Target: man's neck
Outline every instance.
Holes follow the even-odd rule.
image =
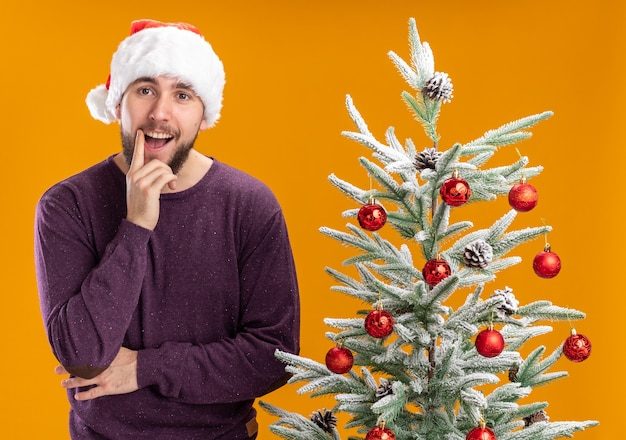
[[[207,173],[213,163],[212,159],[200,153],[196,149],[191,149],[189,156],[177,174],[178,178],[176,182],[176,188],[173,192],[167,185],[163,188],[162,193],[179,192],[190,188],[199,182]],[[114,158],[115,163],[125,175],[128,171],[129,167],[122,153],[118,153]]]

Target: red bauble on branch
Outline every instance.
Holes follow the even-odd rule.
[[[339,344],[339,345],[330,349],[327,353],[325,358],[325,362],[328,369],[332,372],[338,374],[343,374],[351,370],[354,360],[352,352],[348,349]]]
[[[435,286],[444,279],[451,275],[451,270],[449,264],[443,259],[438,258],[427,261],[422,270],[422,274],[426,283],[431,286]]]
[[[498,356],[504,349],[505,342],[503,337],[499,331],[495,330],[490,326],[489,328],[481,331],[477,336],[475,340],[475,347],[480,355],[490,358]]]
[[[480,426],[471,430],[466,436],[466,440],[497,440],[496,436],[495,436],[494,432],[485,426]]]
[[[461,206],[467,202],[471,196],[471,190],[469,184],[463,179],[458,177],[458,171],[455,170],[451,178],[445,180],[440,189],[440,195],[442,199],[447,205],[455,207]]]
[[[559,257],[556,253],[552,252],[549,244],[546,244],[543,251],[539,253],[534,257],[533,264],[533,268],[535,272],[539,277],[548,279],[556,276],[561,271],[561,261]]]
[[[525,178],[522,178],[520,182],[512,186],[508,194],[508,199],[510,206],[519,212],[526,212],[531,210],[538,204],[538,194],[536,189],[531,185],[526,182]]]
[[[572,329],[571,334],[563,343],[563,353],[571,362],[581,362],[587,359],[591,353],[592,345],[589,339],[584,335],[576,333],[575,329]]]
[[[396,438],[395,433],[391,429],[385,428],[385,424],[381,422],[381,425],[373,428],[367,433],[365,440],[395,440]]]
[[[361,207],[357,215],[357,219],[361,228],[370,231],[376,231],[380,229],[385,225],[387,218],[386,212],[382,206],[373,202],[371,199],[369,203]]]
[[[388,312],[381,309],[377,309],[370,312],[365,319],[365,329],[368,334],[376,338],[383,338],[389,336],[393,332],[394,326],[394,317]]]

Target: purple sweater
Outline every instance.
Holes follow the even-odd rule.
[[[125,176],[110,158],[52,187],[42,196],[36,211],[35,258],[42,314],[51,347],[59,362],[71,371],[94,375],[112,362],[121,346],[138,351],[138,392],[78,402],[68,393],[71,405],[70,430],[74,439],[248,439],[244,424],[254,417],[253,400],[268,391],[284,374],[284,365],[274,358],[275,349],[296,353],[299,348],[299,302],[295,269],[284,218],[275,197],[263,183],[216,160],[202,180],[186,191],[161,195],[161,212],[154,232],[126,221]]]

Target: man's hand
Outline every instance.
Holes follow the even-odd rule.
[[[77,377],[71,377],[62,381],[61,385],[67,389],[96,385],[88,390],[75,393],[74,398],[81,401],[88,400],[108,395],[114,395],[131,393],[138,389],[137,380],[137,351],[135,351],[122,347],[117,355],[109,367],[99,375],[91,379],[85,379]],[[55,368],[55,373],[60,374],[68,374],[64,367],[59,366]]]
[[[144,164],[144,135],[142,130],[138,130],[136,136],[133,157],[126,176],[127,194],[127,220],[152,231],[158,223],[160,194],[166,185],[174,191],[177,177],[168,165],[161,161],[154,159]]]

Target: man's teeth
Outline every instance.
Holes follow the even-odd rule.
[[[169,139],[173,137],[173,135],[165,133],[148,132],[150,133],[146,133],[146,136],[157,139]]]

